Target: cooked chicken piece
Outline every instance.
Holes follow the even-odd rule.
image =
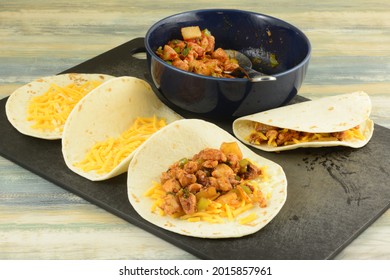
[[[239,157],[235,154],[230,153],[226,155],[227,159],[227,162],[234,173],[236,173],[238,172],[240,168],[239,163],[240,160]]]
[[[233,187],[231,183],[230,182],[229,178],[225,177],[224,177],[217,178],[217,180],[218,185],[217,190],[219,190],[225,192],[231,190]]]
[[[160,181],[162,185],[168,180],[172,178],[169,174],[168,172],[164,172],[161,174]]]
[[[228,178],[233,176],[234,177],[235,175],[233,170],[226,164],[218,164],[215,168],[213,172],[212,171],[212,176],[216,178],[226,177]]]
[[[207,67],[209,70],[212,76],[219,75],[217,74],[222,74],[223,70],[221,67],[222,66],[221,62],[215,59],[211,59],[204,61],[205,67]]]
[[[204,49],[206,53],[209,53],[214,51],[215,45],[215,37],[210,35],[208,36],[203,36],[200,42],[200,44]]]
[[[171,215],[182,211],[182,207],[181,206],[178,198],[174,195],[166,195],[164,199],[164,203],[162,207],[163,210],[166,214]]]
[[[278,135],[278,131],[273,129],[272,130],[268,130],[265,135],[266,135],[266,137],[270,139],[271,138],[272,138],[276,139]]]
[[[226,71],[228,73],[232,72],[237,68],[239,67],[239,64],[231,60],[226,60],[223,65],[224,71]]]
[[[287,142],[292,141],[293,138],[298,139],[299,139],[300,136],[298,131],[290,130],[286,131],[288,132],[283,132],[283,131],[278,134],[276,142],[278,146],[282,145]]]
[[[225,154],[222,153],[219,149],[207,148],[206,148],[193,157],[193,160],[201,159],[202,160],[216,160],[220,162],[226,162],[227,159]]]
[[[197,44],[192,42],[188,42],[187,46],[191,51],[189,52],[193,51],[196,52],[197,55],[196,58],[199,57],[203,56],[205,52],[205,51],[201,46]]]
[[[179,199],[180,203],[182,207],[182,208],[186,214],[192,214],[196,212],[196,196],[192,193],[185,194],[181,195],[180,194]]]
[[[215,187],[217,189],[219,186],[217,179],[213,177],[208,177],[208,180],[207,187]]]
[[[346,131],[341,131],[343,132],[335,132],[330,134],[334,137],[335,137],[340,141],[344,140],[344,139],[346,135]]]
[[[196,182],[196,177],[194,174],[190,174],[181,169],[179,169],[176,174],[178,180],[181,186],[181,187],[185,187]]]
[[[267,132],[267,131],[271,130],[275,130],[276,128],[272,126],[260,123],[255,123],[255,130],[259,132],[263,132],[261,133],[266,134]]]
[[[260,176],[262,171],[256,166],[251,163],[250,162],[247,166],[246,172],[242,175],[244,179],[249,180],[255,179],[259,176]]]
[[[162,57],[160,57],[164,60],[166,60],[173,61],[175,59],[179,58],[179,56],[175,50],[171,47],[169,45],[165,45],[163,49]]]
[[[187,43],[185,41],[177,39],[173,40],[172,40],[168,42],[168,45],[178,53],[181,53],[183,50],[187,45]]]
[[[194,56],[186,58],[187,61],[189,61],[189,66],[192,72],[199,74],[210,76],[211,74],[211,70],[203,61],[199,60],[192,59],[193,57]]]
[[[202,167],[206,168],[211,169],[215,168],[218,164],[218,161],[216,160],[207,160],[202,163]]]
[[[224,62],[230,59],[229,58],[229,57],[227,53],[221,48],[217,48],[212,54],[211,57],[217,59],[222,62]]]
[[[190,66],[189,65],[187,61],[184,61],[179,58],[177,58],[173,60],[172,65],[180,69],[185,71],[189,71]]]
[[[198,183],[202,185],[202,186],[206,186],[208,182],[207,175],[205,171],[199,170],[196,172],[197,182]]]
[[[201,184],[197,183],[194,183],[192,184],[187,187],[189,192],[194,193],[195,193],[201,190],[203,186]]]
[[[234,192],[229,192],[225,194],[220,196],[216,199],[216,202],[224,204],[236,205],[240,204],[240,202],[236,193]]]
[[[184,165],[183,170],[186,172],[191,174],[195,174],[198,171],[199,167],[198,168],[198,163],[194,161],[189,161]]]
[[[175,193],[178,192],[181,188],[180,183],[175,179],[170,179],[166,180],[162,186],[162,188],[165,190],[163,191]]]

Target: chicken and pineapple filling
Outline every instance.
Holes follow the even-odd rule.
[[[259,178],[263,173],[262,169],[252,163],[249,159],[243,158],[241,151],[236,142],[223,143],[219,149],[207,148],[194,155],[192,158],[184,158],[176,162],[169,167],[167,171],[163,172],[160,179],[160,183],[165,194],[160,208],[168,215],[183,214],[192,214],[196,212],[205,210],[212,201],[222,204],[228,204],[232,207],[240,205],[243,198],[251,200],[251,203],[257,204],[261,207],[266,207],[267,203],[266,199],[253,181]]]
[[[262,144],[266,144],[274,147],[286,145],[296,144],[304,142],[321,141],[342,141],[346,140],[355,139],[364,140],[364,135],[361,133],[359,125],[348,130],[338,132],[324,133],[316,133],[304,132],[272,126],[256,122],[253,122],[253,128],[252,132],[248,135],[247,139],[250,143],[258,145]]]
[[[228,73],[239,67],[237,60],[228,56],[228,54],[221,48],[215,49],[215,39],[207,29],[201,31],[198,26],[192,26],[190,27],[185,27],[181,29],[183,40],[179,39],[173,39],[163,46],[159,47],[156,52],[158,56],[168,63],[180,69],[199,74],[209,76],[231,78],[235,78]]]

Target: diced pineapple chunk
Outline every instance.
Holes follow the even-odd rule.
[[[188,26],[190,27],[185,27],[181,28],[181,33],[184,40],[188,40],[197,38],[201,38],[201,36],[202,34],[200,29],[199,26]]]
[[[237,143],[238,142],[225,142],[221,144],[220,149],[225,155],[230,153],[233,154],[237,155],[237,156],[240,161],[243,157],[242,151],[241,150]]]

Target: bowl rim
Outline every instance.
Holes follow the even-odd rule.
[[[220,8],[222,9],[215,8],[210,9],[200,9],[190,10],[173,14],[160,19],[152,25],[150,27],[147,31],[144,42],[147,53],[159,61],[164,62],[166,67],[175,71],[195,77],[227,82],[251,82],[250,80],[243,78],[237,78],[233,79],[229,78],[224,78],[209,76],[198,74],[180,69],[171,65],[167,63],[158,56],[151,48],[149,44],[149,39],[153,31],[162,23],[167,20],[173,18],[183,15],[193,13],[204,13],[208,12],[213,13],[224,13],[228,12],[233,13],[251,14],[253,15],[265,17],[270,19],[275,20],[286,26],[290,28],[295,32],[299,34],[307,45],[307,53],[305,57],[298,64],[293,67],[281,72],[273,74],[273,76],[277,77],[286,75],[292,72],[301,67],[309,61],[311,57],[312,47],[309,39],[305,33],[301,29],[294,25],[286,21],[276,17],[265,14],[252,11],[238,9]]]

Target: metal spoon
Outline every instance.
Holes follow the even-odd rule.
[[[235,50],[225,50],[226,54],[227,53],[230,58],[234,58],[238,61],[239,67],[232,71],[224,71],[224,73],[229,74],[235,77],[247,77],[250,81],[254,82],[267,81],[272,81],[276,80],[276,77],[268,75],[265,74],[252,69],[252,64],[249,58],[245,55]]]

